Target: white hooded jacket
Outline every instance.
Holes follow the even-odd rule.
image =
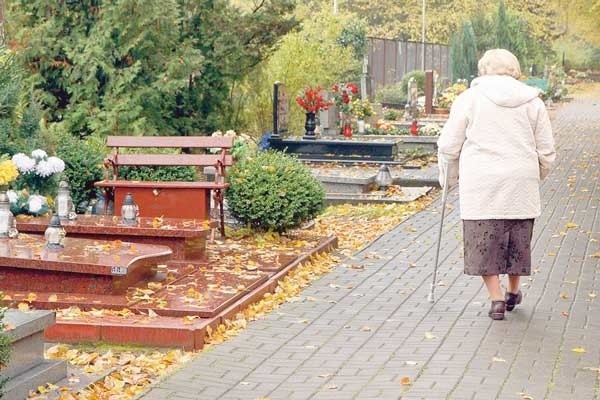
[[[493,219],[526,219],[538,217],[541,213],[539,186],[541,179],[545,178],[556,156],[550,121],[545,107],[536,90],[509,76],[490,75],[477,78],[472,83],[470,88],[457,97],[438,141],[438,157],[441,175],[448,173],[450,182],[460,177],[460,202],[461,218],[468,220]]]

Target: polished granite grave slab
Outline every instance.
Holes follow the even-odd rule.
[[[397,144],[401,141],[397,139],[381,137],[377,139],[368,141],[359,139],[345,140],[339,140],[321,139],[311,140],[284,138],[271,138],[269,142],[271,148],[277,150],[295,154],[301,159],[308,160],[349,160],[372,161],[395,161],[397,154]]]
[[[172,259],[176,260],[199,261],[204,259],[206,240],[211,230],[217,226],[215,221],[174,218],[139,217],[136,224],[124,224],[118,216],[91,215],[79,215],[76,220],[60,221],[69,237],[74,237],[109,240],[119,240],[129,242],[164,245],[170,247],[173,252]],[[19,214],[16,218],[18,232],[33,233],[43,233],[48,225],[50,217],[33,217]]]
[[[64,249],[46,249],[44,236],[21,234],[18,239],[0,239],[0,291],[13,290],[96,294],[113,294],[124,293],[132,284],[152,277],[156,272],[156,265],[167,261],[173,252],[166,246],[114,241],[107,241],[66,237]]]

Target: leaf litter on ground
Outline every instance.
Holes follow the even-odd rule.
[[[309,230],[295,230],[284,236],[271,232],[256,234],[243,229],[229,235],[228,239],[207,244],[207,257],[222,264],[220,269],[242,273],[258,269],[257,260],[272,263],[278,263],[278,254],[285,252],[302,252],[315,246],[319,237],[338,236],[338,254],[349,256],[430,203],[431,196],[414,202],[402,204],[342,205],[328,207]],[[47,349],[46,357],[65,359],[85,372],[97,374],[110,371],[104,378],[78,391],[59,387],[59,400],[107,399],[116,400],[133,399],[147,387],[178,366],[194,357],[194,353],[177,350],[164,351],[144,349],[120,352],[108,350],[104,352],[88,351],[64,344],[59,344]],[[207,327],[205,350],[229,339],[247,327],[248,322],[261,318],[291,299],[298,298],[301,290],[339,264],[340,257],[329,253],[321,253],[300,264],[279,282],[274,292],[265,294],[263,298],[215,328]],[[57,310],[57,318],[64,320],[75,319],[88,316],[129,318],[136,313],[126,308],[119,310],[100,309],[85,311],[75,306]],[[154,293],[162,288],[151,282],[146,289],[139,289],[131,293],[131,301],[144,300],[155,305],[145,314],[149,318],[157,318],[164,304],[154,298]],[[30,399],[45,399],[45,393],[31,393]],[[175,279],[176,270],[165,270],[171,276],[169,282]],[[30,309],[29,304],[21,303],[19,308],[26,312]],[[192,323],[194,316],[184,317],[184,323]],[[381,259],[380,255],[372,252],[368,258]],[[191,299],[200,300],[193,292]],[[362,331],[370,331],[369,327],[363,327]],[[40,387],[44,392],[49,388]]]

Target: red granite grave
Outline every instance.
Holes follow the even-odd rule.
[[[152,277],[156,272],[155,265],[167,261],[172,253],[171,249],[165,246],[132,243],[119,241],[112,242],[78,238],[65,238],[65,248],[53,249],[46,248],[43,235],[22,235],[17,239],[0,239],[0,290],[24,290],[36,292],[65,292],[87,294],[124,294],[131,285]]]
[[[99,215],[79,215],[77,219],[61,221],[68,237],[108,240],[119,240],[128,242],[163,245],[170,247],[173,253],[172,260],[184,260],[188,262],[200,262],[205,260],[205,250],[206,240],[211,230],[217,226],[215,221],[189,219],[141,217],[133,224],[126,224],[121,221],[120,217]],[[16,217],[18,232],[43,234],[49,223],[49,217],[36,217],[20,215]]]
[[[5,290],[4,306],[25,302],[31,307],[42,309],[59,309],[57,324],[46,332],[46,339],[50,341],[73,342],[92,341],[159,346],[179,346],[188,349],[200,349],[203,345],[207,326],[215,327],[225,319],[233,318],[235,314],[261,298],[266,293],[275,289],[278,280],[283,278],[289,271],[315,253],[325,251],[337,244],[335,238],[315,239],[308,242],[286,246],[278,245],[271,248],[258,246],[252,249],[239,247],[234,240],[209,246],[208,263],[159,264],[151,275],[129,285],[126,293],[112,294],[71,293],[63,287],[52,286],[47,290],[34,292],[28,288]],[[136,249],[143,244],[134,244]]]

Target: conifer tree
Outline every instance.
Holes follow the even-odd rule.
[[[217,126],[227,111],[229,91],[233,83],[266,56],[279,37],[289,31],[296,23],[289,14],[295,3],[291,0],[265,0],[247,13],[232,7],[227,0],[120,0],[116,1],[88,0],[76,1],[14,0],[7,11],[13,29],[9,34],[29,73],[29,82],[47,114],[47,121],[56,126],[58,130],[84,136],[92,134],[139,135],[182,135],[208,133]]]
[[[471,21],[466,21],[458,32],[455,33],[451,42],[452,70],[454,79],[463,79],[472,80],[477,74],[477,44]]]

